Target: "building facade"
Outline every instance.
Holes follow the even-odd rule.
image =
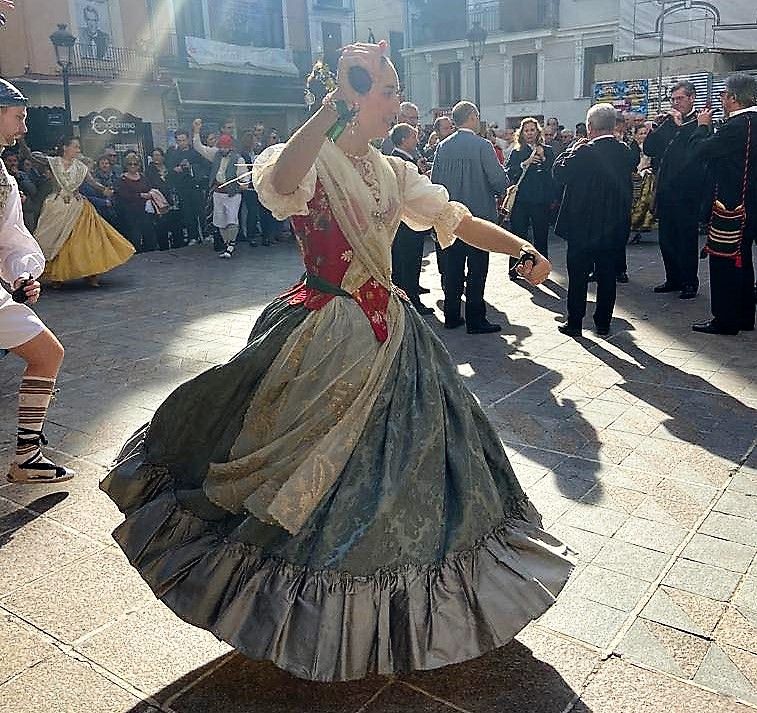
[[[331,68],[336,69],[340,48],[349,43],[353,42],[355,38],[355,8],[352,0],[309,0],[308,13],[309,17],[308,28],[311,49],[314,56],[323,58]]]
[[[146,152],[152,144],[166,146],[178,125],[188,126],[195,117],[202,117],[211,128],[232,117],[239,129],[259,121],[283,134],[300,123],[304,115],[304,78],[313,62],[307,0],[140,0],[25,0],[6,12],[7,26],[0,31],[0,74],[19,85],[31,100],[33,128],[45,131],[34,148],[41,147],[63,131],[63,94],[61,74],[49,36],[62,23],[77,37],[69,73],[72,119],[81,133],[86,153],[95,151],[94,141],[121,144],[119,151],[136,148]],[[45,118],[35,110],[47,107]],[[34,130],[29,137],[34,141],[40,132]]]
[[[665,52],[687,48],[724,48],[745,50],[756,46],[757,13],[753,0],[689,0],[682,2],[651,0],[536,0],[526,3],[510,0],[408,0],[408,48],[404,51],[408,90],[427,122],[460,99],[474,99],[475,65],[466,35],[477,22],[488,32],[480,65],[481,105],[482,119],[515,126],[523,116],[557,117],[567,126],[583,120],[592,100],[595,68],[625,57],[657,55],[662,29]]]
[[[365,42],[386,40],[389,45],[390,56],[400,75],[401,84],[405,85],[404,69],[405,63],[403,52],[408,44],[406,36],[406,27],[409,4],[407,0],[384,0],[380,2],[373,0],[355,0],[355,37],[357,41]]]
[[[30,99],[30,140],[34,148],[47,149],[61,139],[65,129],[62,82],[50,36],[61,23],[76,37],[70,70],[70,90],[73,121],[85,116],[94,127],[90,134],[97,139],[97,145],[84,147],[93,154],[100,144],[122,142],[130,148],[150,147],[154,135],[162,136],[166,130],[162,96],[169,83],[158,75],[148,47],[149,34],[145,31],[149,18],[146,4],[130,1],[127,13],[119,0],[25,0],[6,12],[7,24],[0,32],[0,73],[20,87]]]

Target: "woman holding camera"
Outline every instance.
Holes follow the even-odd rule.
[[[555,153],[553,148],[545,144],[544,131],[537,119],[530,117],[522,119],[519,129],[515,132],[513,149],[508,158],[505,169],[511,183],[518,184],[517,195],[512,211],[510,222],[513,233],[526,240],[531,227],[534,245],[541,254],[548,257],[548,234],[552,203],[556,196],[556,190],[551,171],[555,158]],[[515,264],[515,260],[511,258],[510,268]]]
[[[370,142],[387,134],[399,111],[399,78],[382,45],[353,44],[343,50],[335,88],[289,142],[270,147],[257,158],[252,174],[257,193],[278,220],[291,216],[303,251],[306,275],[262,312],[246,347],[225,366],[216,367],[178,388],[127,445],[102,486],[128,516],[114,536],[155,592],[182,618],[213,633],[252,658],[267,659],[298,676],[323,682],[436,667],[473,658],[506,642],[552,604],[571,571],[567,548],[540,529],[540,518],[519,485],[497,435],[432,330],[391,282],[391,247],[400,219],[419,231],[434,227],[443,246],[462,239],[486,250],[534,256],[519,269],[535,285],[547,277],[551,265],[526,242],[449,201],[447,190],[419,174],[413,163],[381,154]]]

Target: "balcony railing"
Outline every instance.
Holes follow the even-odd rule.
[[[150,54],[127,48],[92,44],[76,43],[74,48],[72,65],[70,71],[71,76],[104,79],[156,79],[156,71],[154,59]]]
[[[490,34],[527,32],[537,30],[547,30],[557,27],[559,20],[559,0],[533,0],[526,2],[519,0],[490,0],[474,3],[456,2],[448,4],[448,0],[428,0],[414,17],[412,25],[412,41],[414,46],[459,40],[464,39],[469,29],[477,22]]]

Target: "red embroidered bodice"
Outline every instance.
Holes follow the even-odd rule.
[[[321,183],[317,181],[314,196],[308,203],[309,211],[308,216],[293,216],[292,222],[303,255],[303,259],[307,273],[315,275],[334,286],[339,286],[353,258],[352,249],[332,213],[328,199]],[[388,333],[386,317],[389,300],[389,291],[374,279],[368,279],[353,296],[369,320],[377,339],[381,342],[387,341]],[[310,310],[318,310],[328,304],[336,296],[319,291],[300,282],[281,296],[293,305],[303,305]]]

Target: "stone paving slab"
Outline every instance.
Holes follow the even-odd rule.
[[[564,243],[552,242],[555,279],[539,290],[508,281],[503,257],[492,257],[488,286],[489,318],[505,325],[502,335],[473,336],[441,329],[438,282],[433,254],[426,261],[422,282],[433,289],[425,301],[438,309],[429,321],[498,430],[518,476],[551,531],[578,551],[578,568],[555,606],[506,646],[480,659],[435,671],[342,684],[314,684],[297,680],[267,663],[249,661],[209,635],[182,622],[155,599],[109,537],[122,516],[96,486],[125,437],[142,424],[175,386],[229,357],[244,345],[252,323],[268,301],[302,273],[293,243],[253,249],[242,244],[232,261],[218,261],[206,246],[138,257],[107,276],[98,292],[76,284],[45,296],[39,311],[67,346],[60,396],[47,429],[57,457],[77,468],[80,477],[60,488],[0,485],[0,710],[42,713],[329,712],[533,713],[741,712],[757,709],[757,511],[757,336],[751,333],[725,339],[691,333],[689,323],[707,316],[705,265],[700,298],[689,301],[650,293],[662,274],[655,244],[629,247],[630,284],[619,286],[614,334],[604,340],[585,330],[582,340],[567,339],[555,330],[565,305]],[[15,435],[15,396],[21,365],[11,357],[0,361],[0,464],[3,468]],[[158,296],[144,289],[158,277],[169,287]]]

